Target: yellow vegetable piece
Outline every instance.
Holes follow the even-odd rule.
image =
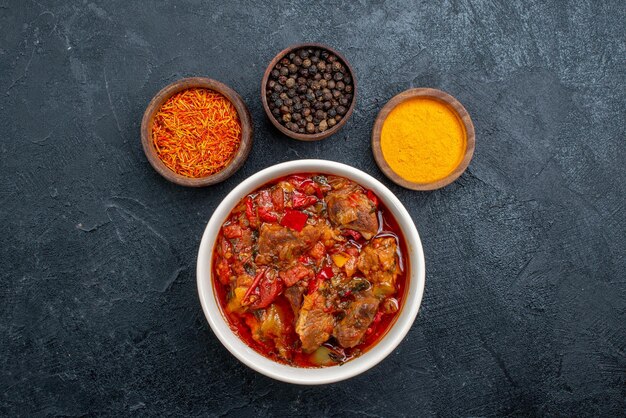
[[[340,268],[344,266],[348,260],[349,258],[344,255],[340,253],[332,255],[332,259],[335,265]]]
[[[242,309],[242,301],[244,297],[247,290],[246,288],[242,287],[238,287],[234,289],[234,295],[232,299],[228,301],[228,308],[229,310],[234,312],[243,310]]]

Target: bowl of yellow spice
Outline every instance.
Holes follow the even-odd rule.
[[[467,168],[473,155],[475,144],[475,134],[473,124],[467,111],[458,100],[446,93],[436,89],[426,88],[416,88],[402,92],[391,99],[381,110],[375,122],[372,134],[372,148],[376,162],[385,175],[397,184],[409,189],[423,191],[434,190],[445,186],[455,181]]]

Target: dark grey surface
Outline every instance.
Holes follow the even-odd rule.
[[[399,415],[622,415],[626,407],[626,277],[625,218],[626,10],[622,1],[524,2],[406,2],[386,5],[295,2],[258,6],[253,2],[214,4],[189,1],[142,5],[138,2],[49,2],[0,1],[0,415],[117,415],[121,414],[394,416]],[[195,257],[202,231],[215,206],[241,179],[277,162],[312,157],[346,162],[383,180],[410,210],[422,238],[427,261],[427,286],[420,314],[407,338],[384,362],[365,374],[340,384],[304,388],[275,382],[246,368],[224,349],[211,332],[199,306],[195,282]],[[229,84],[243,96],[255,120],[255,143],[247,163],[233,178],[215,187],[195,191],[169,184],[150,167],[140,147],[139,124],[146,105],[156,92],[174,79],[189,76],[209,76]],[[476,126],[477,149],[469,169],[456,184],[432,193],[409,192],[390,183],[374,165],[369,135],[377,112],[396,93],[416,85],[440,88],[456,96],[466,106]],[[298,41],[322,41],[342,51],[356,70],[360,91],[356,111],[343,132],[319,143],[299,143],[281,136],[264,118],[259,97],[260,80],[266,64],[280,49]]]

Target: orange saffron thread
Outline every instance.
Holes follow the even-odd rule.
[[[157,154],[167,167],[173,171],[184,176],[194,178],[205,177],[219,172],[231,162],[241,143],[242,131],[238,114],[233,104],[223,95],[213,90],[201,88],[191,88],[175,94],[162,105],[154,119],[152,130],[152,139]]]

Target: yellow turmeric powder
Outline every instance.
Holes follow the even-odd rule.
[[[422,183],[432,182],[445,178],[461,163],[466,149],[467,143],[465,128],[458,115],[454,110],[442,102],[429,98],[413,98],[400,103],[390,112],[383,125],[381,135],[380,144],[384,158],[394,172],[405,179],[413,182]]]

